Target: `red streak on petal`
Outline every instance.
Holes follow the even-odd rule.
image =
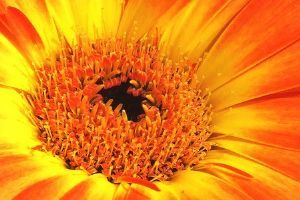
[[[42,41],[38,33],[32,24],[29,20],[21,11],[16,8],[12,7],[7,7],[7,15],[6,13],[8,20],[12,22],[15,23],[10,25],[13,26],[16,28],[23,29],[26,34],[26,36],[30,38],[30,39],[33,43],[42,45]]]
[[[6,36],[12,43],[18,47],[19,47],[17,39],[12,32],[12,31],[9,26],[7,18],[5,14],[0,14],[0,32]]]
[[[160,189],[153,183],[149,181],[141,179],[128,176],[121,176],[116,179],[119,181],[123,181],[129,183],[133,183],[141,185],[147,187],[156,191],[160,191]]]
[[[232,166],[231,166],[224,164],[218,163],[214,163],[214,165],[222,167],[232,171],[237,174],[241,175],[248,178],[253,178],[252,175],[249,174],[243,171]]]

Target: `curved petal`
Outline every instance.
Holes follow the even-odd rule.
[[[91,176],[90,176],[84,181],[83,181],[74,187],[61,198],[63,200],[79,200],[83,199],[88,200],[96,200],[109,199],[113,199],[117,185],[110,183],[104,175],[100,174],[96,174]]]
[[[138,0],[134,1],[127,1],[123,12],[118,31],[118,35],[122,37],[125,33],[130,40],[134,36],[134,40],[138,40],[142,36],[146,34],[158,21],[160,16],[167,15],[170,10],[175,15],[175,11],[171,9],[175,7],[177,11],[190,1],[188,0],[175,0],[165,1],[153,0],[151,1]]]
[[[249,0],[236,1],[228,0],[217,0],[208,2],[202,1],[193,1],[184,8],[170,21],[166,25],[162,38],[163,47],[165,52],[175,60],[181,54],[186,54],[190,57],[188,58],[199,59],[211,43],[223,30],[226,25]]]
[[[37,138],[37,128],[33,126],[32,122],[29,119],[31,112],[30,108],[26,101],[19,93],[12,89],[8,88],[0,88],[0,97],[1,95],[0,102],[0,145],[8,145],[12,147],[19,148],[31,148],[41,143]]]
[[[145,193],[145,190],[141,189],[136,189],[131,187],[129,184],[125,183],[121,183],[118,187],[118,188],[113,198],[115,200],[129,200],[133,199],[146,200],[150,200],[151,198],[155,199],[154,198],[153,196],[151,197],[149,194]]]
[[[209,171],[213,173],[217,176],[230,183],[234,184],[235,188],[242,190],[254,199],[269,199],[288,200],[299,199],[300,196],[298,191],[300,187],[300,183],[267,167],[257,163],[257,162],[244,158],[241,156],[230,152],[225,150],[217,150],[209,153],[207,157],[203,162],[204,165],[207,165]],[[236,176],[233,172],[229,172],[228,167],[221,167],[223,166],[231,166],[244,173],[250,174],[252,178],[243,178],[239,176]],[[209,169],[210,165],[213,168]]]
[[[68,174],[46,178],[33,184],[29,186],[12,199],[17,200],[26,200],[28,199],[37,200],[41,199],[50,200],[60,199],[65,193],[76,185],[80,182],[86,177],[82,175],[75,175],[70,173]]]
[[[34,151],[23,151],[12,149],[13,150],[1,151],[0,154],[1,165],[0,168],[0,182],[1,186],[0,191],[0,199],[12,199],[20,193],[27,194],[35,184],[45,182],[52,179],[55,183],[55,178],[52,177],[60,176],[65,177],[66,182],[68,181],[69,183],[65,183],[66,186],[58,186],[63,188],[70,187],[72,183],[74,184],[78,181],[83,179],[86,175],[82,174],[82,172],[78,172],[67,170],[64,166],[62,162],[52,156],[46,155],[45,153]],[[34,195],[40,192],[51,188],[39,187],[38,190],[31,191],[30,194],[29,199],[33,199]],[[52,188],[58,191],[53,191],[48,194],[44,193],[36,198],[38,199],[44,196],[47,200],[46,195],[50,195],[54,196],[56,192],[59,194],[59,188]],[[26,197],[22,195],[22,198]]]
[[[215,176],[205,172],[195,171],[186,170],[179,173],[172,180],[167,186],[176,193],[179,198],[177,199],[215,199],[213,200],[221,199],[233,199],[231,200],[238,199],[236,200],[243,199],[250,199],[243,191],[236,189],[236,188]]]
[[[28,119],[28,115],[31,111],[29,106],[25,99],[16,91],[10,88],[2,88],[4,87],[0,88],[0,96],[1,94],[0,103],[0,119],[14,120],[17,122],[22,122],[24,123],[29,122]]]
[[[219,139],[211,140],[214,142],[220,147],[227,149],[240,155],[246,157],[264,165],[296,180],[300,181],[300,174],[299,170],[300,166],[300,154],[299,152],[282,149],[260,144],[247,141],[232,137],[225,137]]]
[[[109,1],[101,0],[103,1],[94,0],[90,0],[89,2],[88,15],[88,19],[87,24],[88,22],[88,36],[93,39],[97,39],[100,36],[105,37],[114,36],[118,33],[117,32],[119,26],[120,20],[124,5],[122,0],[115,0]]]
[[[49,13],[49,17],[53,19],[56,27],[59,34],[60,39],[65,39],[71,44],[75,43],[77,42],[76,37],[76,28],[74,19],[74,15],[71,8],[70,1],[58,0],[46,0],[46,6]],[[85,5],[84,3],[83,8]]]
[[[15,45],[26,58],[31,62],[39,63],[41,59],[41,48],[44,46],[41,39],[35,28],[25,15],[19,9],[9,6],[8,6],[4,13],[0,13],[0,31],[4,36],[8,38],[11,43]]]
[[[32,79],[34,79],[34,74],[32,68],[28,62],[18,50],[2,35],[0,35],[0,43],[1,47],[0,52],[0,57],[1,61],[0,68],[0,84],[11,87],[16,88],[27,91],[32,91],[33,87]]]
[[[281,0],[275,1],[269,0],[263,1],[257,0],[253,0],[241,11],[227,28],[212,48],[203,62],[198,71],[198,75],[202,82],[203,87],[207,87],[213,90],[238,75],[244,72],[250,67],[279,51],[300,38],[300,26],[297,22],[300,17],[300,2],[297,0]]]
[[[300,54],[300,41],[298,41],[270,58],[255,66],[248,71],[244,73],[240,76],[213,92],[211,96],[211,101],[213,105],[215,105],[214,109],[221,109],[245,101],[280,92],[294,88],[300,87],[300,72],[299,74],[300,64],[299,60]]]
[[[114,196],[114,200],[121,200],[125,199],[132,200],[130,199],[149,200],[158,200],[162,199],[167,200],[172,200],[179,199],[179,197],[177,196],[175,191],[170,190],[170,188],[167,184],[160,182],[154,182],[154,183],[160,190],[161,191],[156,191],[154,190],[139,184],[130,184],[123,182],[118,186],[118,188]]]
[[[9,120],[5,119],[0,119],[0,148],[1,150],[1,145],[7,145],[14,148],[30,149],[40,144],[40,142],[37,138],[36,136],[37,132],[36,127],[34,127],[28,122],[22,122],[16,121],[16,119]]]
[[[29,20],[32,24],[34,28],[38,33],[44,45],[46,50],[51,51],[52,51],[56,50],[58,43],[58,37],[56,29],[55,30],[55,25],[52,18],[50,18],[48,10],[46,6],[45,1],[37,0],[32,0],[29,5],[29,3],[25,1],[19,0],[3,0],[4,4],[5,2],[6,7],[9,6],[14,7],[20,10]],[[15,37],[19,37],[22,35],[18,35],[14,33]]]
[[[76,43],[79,36],[83,38],[87,36],[91,39],[97,39],[101,37],[115,36],[119,23],[124,5],[122,0],[113,0],[109,1],[99,0],[90,0],[83,2],[79,0],[72,1],[56,0],[47,0],[47,7],[49,11],[51,17],[53,17],[56,25],[62,36],[66,38],[69,43]]]
[[[150,189],[140,185],[135,184],[131,185],[125,184],[122,183],[118,188],[118,191],[116,192],[115,199],[136,199],[147,200],[149,199],[154,200],[167,199],[165,200],[184,199],[215,199],[213,200],[222,199],[251,199],[244,193],[236,189],[231,185],[222,180],[215,176],[204,172],[198,172],[189,170],[185,170],[177,173],[172,179],[171,181],[163,182],[158,182],[156,183],[160,190],[159,192]]]
[[[300,136],[299,132],[300,128],[300,95],[293,97],[281,97],[242,104],[219,112],[215,114],[212,122],[215,126],[213,128],[215,132],[240,138],[260,143],[285,149],[300,150]]]
[[[299,164],[298,157],[299,145],[299,97],[273,99],[266,101],[249,102],[218,112],[214,119],[215,131],[256,142],[252,143],[233,139],[229,137],[215,140],[222,147],[231,151],[220,150],[210,153],[207,159],[203,161],[207,168],[201,172],[189,171],[179,172],[171,182],[156,183],[162,191],[158,192],[137,184],[123,183],[118,187],[106,181],[104,177],[92,176],[86,179],[86,175],[76,171],[66,170],[61,162],[57,163],[56,159],[43,153],[39,153],[29,149],[37,142],[34,138],[35,132],[16,104],[23,102],[17,92],[4,92],[0,104],[0,116],[5,119],[0,119],[0,184],[0,198],[29,199],[73,199],[78,198],[155,199],[252,199],[275,197],[279,199],[298,199],[299,183],[293,179],[300,179],[296,168]],[[295,41],[300,33],[299,25],[289,22],[299,18],[299,5],[297,1],[264,1],[252,0],[232,22],[208,56],[199,70],[199,74],[203,75],[203,85],[215,89],[234,78],[262,60],[271,57],[282,56],[280,51]],[[57,29],[70,43],[75,42],[79,34],[87,34],[89,38],[101,35],[113,35],[117,31],[119,19],[121,17],[122,5],[120,1],[102,2],[98,4],[92,0],[83,5],[78,1],[46,0],[45,9],[50,19],[54,19]],[[204,37],[195,39],[194,45],[187,45],[186,51],[192,51],[192,55],[201,53],[211,45],[210,41],[222,31],[228,20],[233,18],[237,10],[241,9],[246,1],[215,1],[212,7],[204,8],[203,21],[188,23],[194,33],[202,33]],[[147,32],[159,18],[172,8],[175,1],[139,1],[127,1],[118,32],[122,35],[127,32],[127,36],[138,38]],[[46,31],[34,28],[41,22],[35,21],[33,26],[19,10],[10,7],[5,15],[1,15],[1,32],[28,58],[35,57],[31,54],[30,47],[48,40],[46,34],[39,39],[39,34]],[[0,80],[5,85],[23,89],[18,84],[30,85],[23,77],[30,73],[24,68],[19,68],[18,64],[23,62],[22,58],[16,61],[9,58],[5,64],[13,67]],[[289,89],[297,86],[299,77],[295,75],[296,80],[272,78],[272,85],[287,83],[279,88],[269,86],[261,87],[244,98],[249,98],[273,91]],[[253,69],[254,74],[249,73],[246,82],[257,76],[265,73],[272,68],[270,64]],[[6,48],[0,56],[5,57],[8,49],[15,56],[15,49],[11,48],[8,41],[1,34],[1,41]],[[281,65],[291,64],[284,69],[292,73],[295,69],[289,60],[295,59],[283,55]],[[185,44],[190,38],[189,32],[181,38],[179,31],[174,36],[173,41],[181,40],[177,43]],[[228,98],[219,109],[239,102]],[[176,8],[181,8],[185,1],[176,1]],[[199,4],[195,1],[189,9],[196,10]],[[274,26],[274,30],[263,31],[266,25]],[[229,57],[241,47],[245,47],[242,51],[235,53],[237,57]],[[277,153],[272,159],[260,152],[267,154]],[[279,69],[273,72],[278,76],[283,71]],[[217,101],[223,97],[214,92]],[[19,76],[15,80],[10,78],[15,73]],[[96,24],[98,19],[109,22]],[[142,21],[135,21],[138,16],[143,16]],[[250,32],[248,28],[243,28],[242,23],[246,27],[255,27]],[[76,11],[79,7],[83,10],[77,15]],[[181,20],[182,31],[186,23]],[[274,60],[270,59],[271,64],[278,65]],[[23,5],[27,13],[31,9]],[[277,162],[282,159],[286,159],[286,163]],[[21,45],[23,40],[30,45]],[[290,57],[299,55],[288,53]],[[270,146],[263,146],[256,143],[262,143]],[[253,38],[256,33],[261,37]],[[90,16],[96,16],[90,22]],[[1,71],[5,71],[5,67],[1,67]],[[286,157],[280,154],[286,152]],[[254,42],[248,46],[249,41]],[[116,9],[116,14],[111,14]],[[16,30],[17,34],[11,34]],[[21,106],[26,110],[27,106]],[[258,23],[262,19],[263,23]],[[216,81],[212,82],[213,77]]]

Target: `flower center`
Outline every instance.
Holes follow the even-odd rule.
[[[108,40],[99,40],[92,42],[82,42],[76,46],[62,45],[61,51],[55,57],[46,59],[43,66],[36,68],[37,82],[36,93],[27,98],[33,109],[33,119],[39,129],[39,137],[41,144],[33,149],[51,152],[65,161],[67,167],[71,169],[80,169],[85,171],[89,174],[102,173],[112,180],[124,176],[148,180],[168,180],[177,171],[196,167],[205,156],[211,145],[207,140],[210,135],[209,126],[211,115],[211,107],[208,103],[208,92],[201,91],[196,76],[197,64],[184,59],[174,62],[162,56],[158,47],[156,37],[149,37],[136,42],[126,42],[122,39]]]
[[[139,94],[137,94],[133,95],[132,93],[128,92],[128,89],[132,87],[129,80],[128,82],[124,82],[117,86],[112,87],[107,89],[102,89],[99,93],[103,98],[103,100],[106,104],[111,98],[113,100],[111,105],[113,110],[117,108],[117,106],[121,104],[122,105],[122,109],[126,112],[128,119],[132,121],[137,122],[139,118],[141,118],[145,113],[142,107],[142,102],[146,100],[146,98]]]

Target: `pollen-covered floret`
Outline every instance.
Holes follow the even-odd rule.
[[[165,57],[161,56],[157,43],[157,37],[153,36],[141,40],[137,42],[126,42],[122,39],[108,40],[101,40],[79,44],[75,46],[63,46],[55,58],[50,58],[40,67],[36,69],[37,81],[36,95],[26,96],[33,108],[34,114],[33,118],[40,130],[39,137],[43,144],[35,148],[45,151],[49,151],[63,159],[69,168],[85,170],[88,174],[101,173],[113,180],[120,176],[126,176],[139,178],[147,180],[167,180],[177,171],[197,166],[211,146],[206,140],[210,136],[209,125],[211,118],[211,107],[208,103],[209,93],[201,90],[195,76],[198,65],[182,58],[179,62],[173,62]]]

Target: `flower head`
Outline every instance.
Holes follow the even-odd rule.
[[[298,199],[299,180],[300,116],[300,78],[299,74],[300,38],[300,3],[296,0],[259,1],[255,0],[227,1],[189,1],[185,0],[153,1],[91,0],[87,1],[35,0],[30,4],[17,0],[0,2],[0,57],[1,61],[0,68],[1,99],[0,108],[0,177],[1,187],[0,197],[6,199],[254,199]]]

